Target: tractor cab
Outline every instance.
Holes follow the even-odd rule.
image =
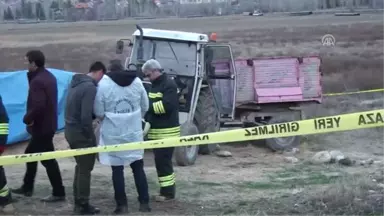
[[[133,34],[132,41],[128,39],[122,39],[117,42],[117,53],[122,55],[125,44],[124,41],[128,41],[131,51],[125,62],[126,67],[135,65],[141,78],[141,67],[148,59],[156,59],[162,65],[164,72],[173,78],[178,87],[180,111],[179,115],[182,135],[191,135],[201,133],[205,133],[219,131],[220,119],[226,119],[230,120],[234,118],[236,90],[236,71],[231,48],[229,44],[220,44],[216,43],[216,34],[212,33],[211,35],[196,33],[145,28],[137,26],[137,30]],[[184,166],[193,164],[197,158],[197,153],[208,154],[215,150],[216,145],[205,145],[201,146],[177,147],[175,154],[175,158],[177,163]],[[143,82],[147,89],[150,88],[150,83],[144,80]],[[224,84],[232,87],[225,89],[218,87]]]

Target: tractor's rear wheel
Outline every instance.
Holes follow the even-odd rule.
[[[201,89],[196,108],[194,118],[195,122],[200,134],[205,133],[215,132],[219,131],[220,127],[218,113],[216,109],[215,102],[211,89],[207,87]],[[210,144],[206,145],[199,145],[199,153],[202,154],[207,155],[217,150],[217,144]]]
[[[175,148],[174,157],[177,164],[177,165],[182,166],[186,166],[193,165],[195,162],[198,155],[198,151],[199,147],[200,146],[194,145],[190,146],[185,146],[177,147]],[[181,128],[181,136],[194,135],[199,134],[198,128],[194,124],[185,122],[187,123],[182,124],[180,130]]]
[[[289,150],[300,145],[300,136],[291,136],[289,137],[271,138],[265,140],[267,146],[274,151],[282,151]],[[268,122],[268,124],[275,124],[288,122],[297,120],[298,119],[294,119],[294,114],[292,114],[291,117],[279,116],[275,116],[271,118]]]

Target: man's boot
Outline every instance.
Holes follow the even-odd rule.
[[[5,197],[1,197],[0,200],[0,212],[1,213],[0,215],[10,215],[15,213],[15,209],[12,203],[14,200],[12,198],[11,192],[9,189],[8,195]]]
[[[127,214],[128,212],[128,205],[117,205],[115,211],[114,209],[114,214]]]
[[[20,188],[10,190],[12,191],[12,193],[19,195],[23,195],[27,197],[31,197],[33,194],[33,190],[25,190],[24,187],[20,187]]]
[[[170,196],[160,195],[155,195],[154,198],[155,201],[158,202],[165,202],[172,201],[176,198]]]
[[[97,208],[93,206],[88,203],[84,203],[82,204],[75,204],[74,212],[75,214],[86,215],[92,215],[100,213],[100,209]]]
[[[64,196],[58,196],[50,195],[41,199],[42,202],[56,202],[65,201],[66,199],[66,197]]]
[[[139,211],[142,212],[151,212],[151,208],[150,208],[149,204],[145,203],[147,204],[142,203],[144,204],[140,204]]]
[[[173,185],[168,187],[162,188],[160,190],[160,194],[155,196],[154,198],[156,202],[162,202],[173,201],[175,198],[176,190],[176,186],[175,184]]]

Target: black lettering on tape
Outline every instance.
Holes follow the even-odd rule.
[[[29,157],[40,157],[44,154],[40,153],[30,153],[32,154],[19,155],[15,155],[14,158],[17,159],[21,159]]]
[[[284,124],[280,124],[279,126],[278,124],[280,132],[285,133],[287,132],[287,127],[286,126],[288,125]]]
[[[154,143],[149,144],[152,146],[161,145],[165,144],[162,142],[156,142]]]
[[[300,126],[298,122],[291,122],[287,123],[284,123],[271,125],[259,126],[253,128],[249,128],[245,129],[245,136],[254,136],[261,135],[276,134],[287,133],[296,132],[300,130]]]
[[[314,123],[315,127],[316,130],[329,129],[336,128],[340,127],[340,121],[341,117],[328,117],[326,118],[314,119]]]
[[[249,128],[245,129],[246,133],[245,132],[245,136],[250,136],[257,135],[257,127],[253,128]]]
[[[291,131],[294,132],[295,132],[299,131],[300,127],[299,123],[295,122],[292,122],[291,125]]]
[[[259,126],[261,127],[256,127],[255,130],[256,134],[258,131],[260,135],[268,134],[268,127],[264,126]]]
[[[377,113],[371,113],[363,114],[359,115],[358,125],[375,124],[380,123],[384,123],[383,117],[381,113],[379,112],[375,112]]]
[[[252,136],[252,131],[250,131],[254,128],[251,129],[249,128],[247,128],[246,127],[245,132],[244,136],[248,137],[246,136]]]
[[[275,134],[277,130],[274,129],[279,126],[277,125],[273,125],[270,127],[270,131],[269,129],[268,134]],[[265,126],[263,126],[267,128],[269,127]]]
[[[193,137],[180,139],[181,144],[183,142],[201,141],[208,140],[209,140],[209,135],[202,135],[204,136],[198,135],[200,136],[195,136]]]
[[[252,136],[252,134],[250,130],[249,129],[245,129],[245,133],[244,136]]]

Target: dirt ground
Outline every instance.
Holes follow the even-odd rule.
[[[194,166],[186,167],[176,167],[178,197],[176,201],[164,204],[152,203],[153,211],[150,215],[266,215],[294,214],[335,215],[341,214],[352,215],[383,214],[384,179],[383,174],[384,157],[383,148],[383,128],[308,136],[303,137],[300,153],[293,155],[300,160],[294,164],[286,161],[287,153],[273,153],[264,147],[247,144],[222,145],[223,149],[232,151],[233,157],[200,156]],[[145,27],[203,32],[214,31],[218,33],[218,40],[232,44],[236,57],[246,57],[288,55],[306,55],[319,54],[323,60],[322,71],[324,75],[323,84],[326,92],[336,92],[348,90],[383,88],[383,14],[364,14],[358,17],[335,17],[331,15],[322,15],[303,17],[244,17],[240,16],[207,18],[181,19],[131,20],[103,22],[89,22],[30,25],[13,25],[9,24],[0,26],[0,71],[8,71],[25,68],[23,57],[27,50],[34,48],[42,49],[46,53],[50,67],[85,73],[93,60],[101,60],[107,63],[112,58],[123,58],[114,54],[115,41],[122,37],[129,38],[134,29],[134,24],[138,23]],[[71,215],[72,205],[72,186],[74,163],[72,158],[59,160],[68,195],[68,202],[53,204],[43,204],[38,199],[50,192],[50,186],[44,168],[40,166],[36,184],[35,194],[32,198],[17,197],[16,206],[20,215]],[[307,118],[384,108],[383,93],[346,96],[327,97],[322,105],[312,105],[305,108]],[[92,189],[92,202],[102,209],[102,214],[110,214],[114,207],[111,168],[97,164],[93,172]],[[314,153],[323,150],[339,150],[357,163],[351,166],[344,166],[333,164],[313,165],[308,162]],[[152,152],[148,151],[145,158],[146,168],[151,194],[156,194],[158,187]],[[14,188],[20,186],[25,169],[24,165],[6,166],[10,186]],[[131,171],[127,168],[126,180],[131,215],[139,215]],[[322,47],[321,39],[324,34],[332,34],[336,39],[336,47]],[[55,144],[58,149],[66,149],[67,145],[62,134],[55,136]],[[10,147],[6,153],[11,154],[22,153],[26,145],[16,145]],[[360,162],[369,159],[375,161],[370,165],[360,165]]]

